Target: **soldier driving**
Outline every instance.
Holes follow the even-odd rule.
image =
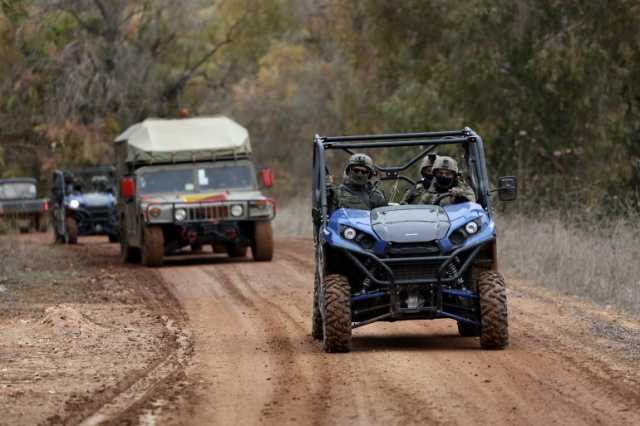
[[[418,202],[429,188],[433,179],[432,167],[434,162],[437,158],[437,154],[428,154],[421,162],[420,172],[422,177],[414,186],[406,191],[400,204],[418,204]]]
[[[378,207],[388,205],[383,193],[374,187],[370,180],[375,174],[374,164],[372,160],[367,154],[357,153],[350,157],[346,167],[342,184],[336,188],[329,188],[329,203],[330,211],[340,208],[346,208],[368,210]]]
[[[432,204],[447,205],[470,201],[475,203],[476,197],[472,188],[463,181],[458,178],[458,168],[457,163],[453,158],[445,156],[439,156],[435,161],[432,168],[434,178],[430,187],[420,198],[420,204]]]

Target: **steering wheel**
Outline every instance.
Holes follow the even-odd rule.
[[[435,205],[439,205],[442,200],[447,197],[451,196],[452,195],[448,192],[446,192],[439,195],[434,199],[433,204]]]

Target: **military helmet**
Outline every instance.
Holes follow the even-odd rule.
[[[438,158],[436,154],[430,154],[426,156],[425,156],[422,161],[420,165],[420,170],[421,170],[426,167],[433,166],[437,158]]]
[[[438,156],[433,164],[432,169],[434,173],[438,170],[450,170],[457,174],[458,172],[458,167],[457,163],[453,158],[446,156]]]
[[[373,160],[368,155],[361,153],[356,153],[350,157],[345,170],[348,174],[349,169],[354,166],[358,166],[365,167],[369,169],[371,174],[374,174],[375,172]]]

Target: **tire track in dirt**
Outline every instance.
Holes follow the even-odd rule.
[[[313,248],[310,240],[278,242],[275,258],[271,263],[235,262],[214,258],[195,265],[170,264],[159,271],[189,314],[194,333],[195,349],[194,364],[187,375],[204,380],[203,391],[191,402],[189,424],[300,424],[529,424],[552,423],[573,425],[602,423],[637,424],[640,419],[638,409],[628,409],[635,401],[633,392],[586,367],[594,364],[578,350],[570,355],[563,353],[568,344],[552,332],[554,315],[549,313],[544,333],[532,337],[530,321],[520,320],[521,314],[533,319],[545,307],[527,299],[515,298],[510,301],[512,344],[506,351],[481,351],[476,338],[458,338],[455,322],[449,320],[418,322],[382,323],[355,330],[353,353],[326,355],[309,335],[313,271]]]

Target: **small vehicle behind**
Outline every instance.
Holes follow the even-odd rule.
[[[54,228],[54,240],[58,243],[77,244],[79,236],[102,235],[107,236],[110,242],[117,242],[120,234],[116,209],[116,201],[113,166],[102,165],[68,170],[58,170],[53,173],[50,206],[51,218]]]
[[[316,136],[314,140],[313,171],[313,218],[316,266],[313,303],[312,336],[323,343],[326,352],[345,352],[350,350],[353,329],[380,321],[451,319],[456,320],[460,336],[479,336],[481,347],[489,349],[502,349],[508,345],[508,328],[506,286],[503,276],[499,273],[496,244],[496,226],[491,208],[491,195],[482,138],[469,128],[444,132],[332,137]],[[352,154],[364,150],[393,149],[388,158],[408,157],[403,163],[390,166],[375,165],[381,183],[416,183],[404,172],[436,149],[448,152],[458,151],[455,157],[462,158],[463,178],[475,192],[477,201],[440,206],[441,196],[428,205],[390,205],[368,210],[339,208],[334,211],[328,209],[329,184],[327,152]],[[516,198],[516,180],[512,176],[498,179],[498,192],[501,200],[510,201]]]
[[[230,257],[239,258],[246,256],[248,246],[255,261],[270,261],[273,255],[273,234],[271,222],[275,215],[275,202],[261,192],[251,154],[251,148],[248,131],[233,120],[222,116],[176,119],[148,119],[129,128],[115,140],[116,167],[120,188],[118,202],[118,212],[121,225],[121,253],[124,260],[130,262],[142,261],[146,266],[160,266],[166,255],[180,252],[187,247],[199,253],[205,245],[210,245],[215,253],[227,253]],[[273,178],[270,169],[262,169],[259,173],[263,189],[271,187]]]
[[[19,229],[20,232],[28,232],[31,230],[35,230],[39,232],[46,232],[48,228],[48,203],[46,199],[37,199],[37,182],[35,178],[22,178],[0,179],[0,219]]]

